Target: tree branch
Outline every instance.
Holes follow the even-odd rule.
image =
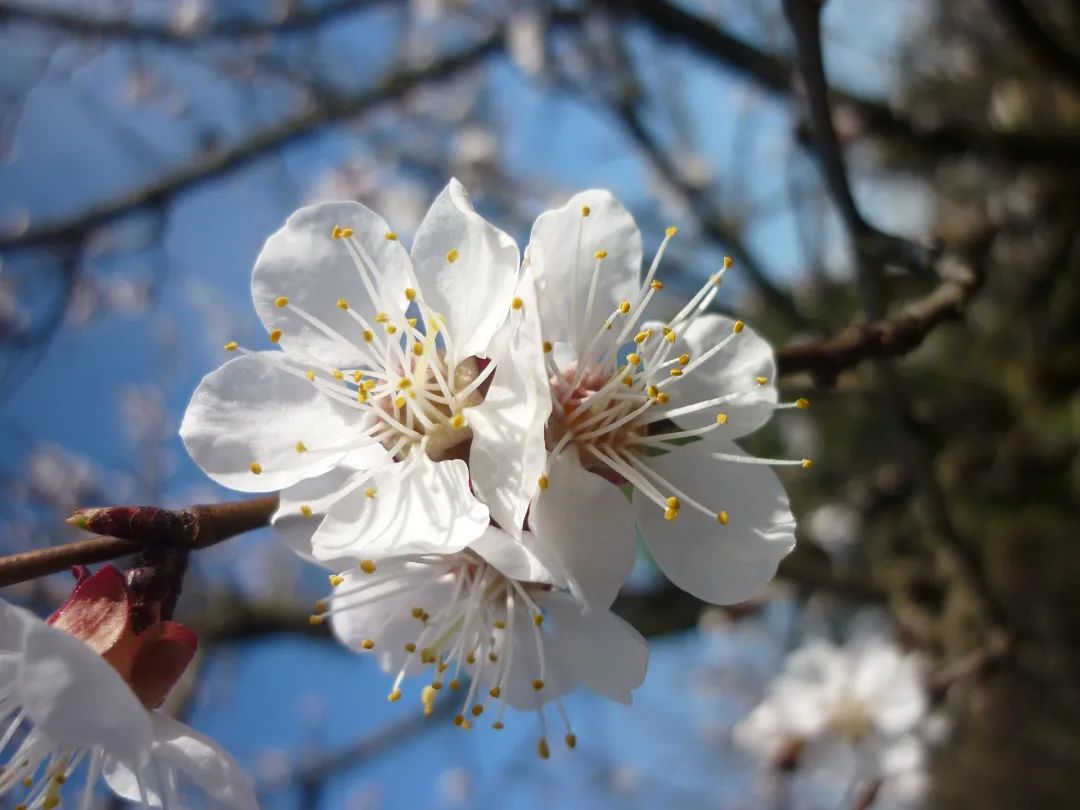
[[[877,137],[914,149],[919,153],[936,157],[972,153],[1019,162],[1060,166],[1080,166],[1080,146],[1075,139],[1024,133],[1002,133],[960,124],[945,124],[931,128],[920,125],[880,102],[832,89],[830,96],[834,104],[846,106],[861,120],[865,130]],[[791,94],[794,66],[789,60],[766,53],[725,32],[706,17],[698,16],[664,0],[599,0],[615,13],[635,16],[665,36],[668,41],[677,41],[735,71],[769,93],[786,97]]]
[[[166,510],[155,507],[111,507],[78,511],[71,521],[76,525],[95,531],[106,531],[108,535],[0,558],[0,587],[59,572],[76,565],[88,565],[115,559],[161,544],[189,550],[203,549],[244,533],[267,525],[278,504],[277,494],[240,501],[194,506],[179,510]]]
[[[466,48],[437,60],[424,67],[389,75],[373,87],[361,92],[325,99],[316,108],[260,130],[242,142],[192,165],[175,170],[146,185],[94,206],[74,217],[44,223],[15,236],[0,236],[0,250],[55,244],[66,244],[80,239],[96,228],[140,209],[163,204],[175,195],[244,166],[278,148],[311,135],[322,126],[365,113],[374,107],[404,95],[424,82],[445,77],[475,65],[502,46],[503,38],[500,31],[494,31]]]
[[[226,19],[209,24],[206,28],[188,33],[178,30],[168,20],[150,21],[109,17],[97,17],[69,8],[46,5],[3,4],[0,8],[0,22],[20,22],[34,24],[77,36],[94,37],[186,46],[208,40],[303,32],[319,27],[338,18],[381,3],[387,0],[331,0],[313,8],[296,4],[284,17],[268,20],[256,20],[244,18]]]
[[[1014,33],[1032,59],[1058,75],[1075,89],[1080,91],[1080,55],[1071,51],[1054,37],[1041,23],[1024,0],[993,0],[998,14],[1009,27],[1010,33]]]

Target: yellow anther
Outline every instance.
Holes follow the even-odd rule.
[[[432,681],[430,685],[433,690],[437,691],[441,690],[443,685],[441,681],[436,680]]]
[[[326,600],[321,599],[316,601],[313,607],[314,612],[318,614],[325,613],[328,608],[328,604]]]
[[[459,251],[456,249],[451,249],[446,256],[447,261],[451,263],[457,261],[460,255]]]
[[[537,749],[539,757],[545,760],[550,757],[550,750],[546,738],[541,738],[538,743]]]
[[[723,260],[723,265],[724,269],[729,269],[733,263],[733,259],[729,256],[725,256]]]
[[[495,721],[497,722],[492,723],[492,729],[497,730],[503,730],[504,726],[503,722],[499,721]]]
[[[363,372],[358,370],[357,370],[352,373],[351,378],[353,382],[359,384],[363,379]]]
[[[714,285],[719,287],[722,283],[723,279],[723,275],[719,273],[710,276],[709,281]]]
[[[453,415],[451,421],[451,425],[456,429],[460,429],[464,427],[467,423],[466,419],[464,415],[460,413]]]
[[[384,312],[378,312],[375,318],[375,322],[381,324],[386,324],[389,320],[389,316]]]
[[[592,211],[588,205],[584,205],[581,209],[581,213],[582,217],[588,217]]]
[[[503,620],[498,620],[494,622],[494,628],[502,630],[506,628],[506,624]]]
[[[369,559],[365,559],[360,562],[359,565],[360,570],[366,574],[373,574],[377,569],[376,563]]]
[[[685,365],[689,364],[691,358],[688,353],[684,353],[677,358],[677,362],[681,365],[685,366]]]
[[[274,329],[269,332],[269,341],[273,344],[277,344],[282,336],[282,329]]]
[[[600,260],[607,258],[608,252],[604,250],[599,250],[595,252],[594,257],[595,259]]]
[[[366,392],[362,389],[358,389],[357,394],[357,401],[361,403],[366,403],[368,400],[368,396]]]
[[[498,655],[493,652],[489,652],[488,658],[491,663],[496,663],[498,660]]]
[[[678,509],[673,509],[669,508],[665,510],[664,515],[664,519],[670,521],[674,521],[678,517],[679,511]]]
[[[722,510],[717,513],[717,520],[719,524],[723,525],[727,525],[729,520],[728,512],[726,510]]]
[[[541,475],[538,480],[538,485],[541,491],[545,491],[549,488],[549,479],[547,475]],[[500,625],[505,626],[506,625],[500,622],[496,622],[496,627],[499,627]]]
[[[343,576],[335,574],[328,575],[328,580],[331,587],[338,587],[345,581]]]
[[[665,229],[665,234],[667,238],[673,238],[677,234],[678,230],[676,227],[672,226]]]
[[[314,382],[316,376],[316,372],[312,369],[309,369],[305,374],[305,376],[309,381]]]
[[[423,609],[419,607],[416,607],[411,609],[411,614],[414,619],[420,619],[424,613]]]
[[[399,379],[397,386],[398,390],[402,390],[408,389],[413,385],[413,381],[409,378],[404,377]]]
[[[635,335],[633,339],[635,343],[640,345],[646,341],[650,336],[648,332],[643,330],[639,332]]]
[[[620,302],[618,306],[618,310],[621,314],[625,314],[629,313],[631,306],[629,301],[624,300]]]
[[[465,720],[464,715],[458,714],[453,718],[453,722],[455,726],[459,726],[460,727],[464,724]]]
[[[576,747],[577,743],[577,739],[575,733],[567,733],[565,736],[565,741],[567,748],[572,750]]]
[[[471,664],[469,665],[475,664],[476,660],[475,653],[469,652],[466,657],[466,663]]]
[[[308,616],[308,622],[310,626],[318,626],[322,624],[324,620],[323,615],[313,614]]]
[[[550,353],[553,349],[553,344],[549,341],[546,340],[542,342],[542,349],[545,354]]]
[[[263,469],[260,463],[256,461],[250,462],[249,469],[253,474],[258,475],[262,473]]]
[[[449,686],[452,690],[456,691],[460,689],[460,682],[458,679],[454,679],[449,682]]]
[[[477,704],[472,707],[471,712],[474,716],[478,717],[483,713],[484,709],[483,705]]]
[[[395,702],[401,699],[402,695],[402,691],[398,688],[394,688],[389,694],[387,698],[389,702]]]
[[[398,233],[391,231],[389,231],[384,234],[384,238],[389,241],[396,241],[398,238]]]
[[[663,289],[664,287],[663,283],[659,280],[653,280],[650,284],[651,290],[659,291]]]
[[[28,776],[22,780],[24,786],[28,789],[32,787],[34,783],[33,779]]]
[[[534,625],[538,627],[542,625],[544,620],[544,615],[540,613],[533,614],[533,621]]]
[[[412,654],[416,652],[416,647],[415,643],[409,642],[404,645],[404,648],[407,653]]]
[[[674,368],[669,372],[672,377],[678,377],[683,376],[684,373],[682,369]]]
[[[361,644],[361,647],[365,650],[370,650],[374,649],[375,645],[375,641],[371,639],[364,639]]]
[[[331,234],[332,239],[336,240],[340,238],[341,230],[339,226],[335,225],[332,229]]]
[[[677,510],[681,508],[681,503],[679,498],[675,496],[671,496],[666,499],[666,503],[667,507],[673,509]]]
[[[354,232],[352,228],[342,228],[339,234],[341,238],[349,238],[353,236]]]
[[[754,378],[757,384],[762,386],[768,384],[768,378],[764,376],[758,376]]]
[[[541,691],[544,687],[544,681],[540,679],[537,679],[532,682],[532,686],[535,691]]]
[[[295,449],[297,453],[302,453],[307,452],[308,448],[306,446],[303,441],[297,441],[295,445]]]
[[[421,662],[425,664],[431,664],[436,662],[436,656],[433,650],[429,648],[424,648],[420,654]]]
[[[415,289],[411,288],[405,288],[404,293],[405,299],[411,302],[415,300],[417,294]]]
[[[275,301],[275,306],[279,308],[283,308],[288,305],[289,301],[288,297],[284,296],[278,296]]]
[[[654,384],[649,384],[646,389],[646,394],[651,398],[656,398],[659,393],[659,388]]]
[[[300,512],[302,516],[306,518],[310,518],[313,514],[312,508],[309,505],[305,504],[300,506]]]
[[[627,355],[627,363],[630,365],[637,365],[641,363],[641,357],[636,353],[631,353]]]
[[[235,352],[238,348],[238,343],[234,341],[230,341],[224,345],[224,349],[228,352]]]
[[[513,297],[511,305],[514,310],[521,310],[523,307],[524,301],[519,297]]]
[[[406,405],[406,400],[404,396],[398,396],[393,400],[393,404],[395,409],[400,410]]]
[[[416,356],[422,356],[424,353],[424,345],[418,342],[413,344],[412,353]]]
[[[345,374],[340,370],[335,369],[331,371],[331,376],[339,380],[344,380]]]
[[[492,698],[497,699],[501,696],[501,687],[495,686],[489,690],[489,694]]]
[[[436,697],[436,691],[430,686],[425,686],[421,692],[421,698],[424,708],[425,715],[431,715],[434,711],[434,705]]]
[[[727,423],[728,419],[727,414],[723,413],[716,413],[716,423],[722,425]]]
[[[810,407],[810,403],[808,399],[804,398],[798,398],[794,403],[796,408],[801,409],[807,409]]]
[[[810,469],[813,464],[812,460],[808,458],[804,458],[801,462],[801,467],[804,469]]]
[[[364,381],[361,386],[362,389],[369,392],[374,389],[377,385],[377,381],[370,379]]]
[[[631,376],[626,376],[622,378],[621,382],[624,386],[628,387],[632,387],[635,379]]]
[[[370,498],[368,499],[373,499],[377,497],[377,492],[376,488],[365,488],[364,493],[365,497]]]
[[[387,334],[391,335],[395,334],[397,330],[397,326],[391,323],[387,323],[385,327]]]
[[[733,325],[733,332],[737,334],[743,332],[745,327],[745,323],[740,320],[736,320]]]
[[[666,392],[660,391],[656,396],[656,401],[661,404],[667,404],[670,400],[670,396]]]
[[[418,323],[418,318],[413,317],[405,319],[411,328],[415,328]]]
[[[374,334],[370,329],[365,329],[362,333],[362,337],[365,342],[370,343],[374,338]]]
[[[408,397],[413,400],[417,400],[417,395],[416,391],[412,390],[411,389],[408,393]]]
[[[667,329],[664,335],[664,340],[670,343],[674,343],[677,338],[677,333],[673,330]]]
[[[440,674],[444,672],[449,668],[449,664],[442,661],[441,660],[437,666],[437,670]]]
[[[337,300],[336,304],[339,309],[346,311],[349,309],[349,305],[346,299],[342,298]]]

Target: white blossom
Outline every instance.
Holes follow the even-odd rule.
[[[578,597],[608,605],[633,563],[634,532],[628,528],[635,520],[654,559],[675,584],[709,602],[732,603],[750,599],[774,574],[778,563],[794,546],[794,523],[784,489],[769,465],[792,464],[809,467],[810,461],[762,459],[746,455],[733,441],[763,425],[778,407],[772,348],[742,323],[708,311],[729,264],[713,277],[666,323],[644,321],[647,307],[664,284],[656,277],[661,258],[676,230],[670,227],[648,271],[639,279],[642,260],[641,236],[631,216],[608,191],[586,191],[536,220],[525,262],[536,275],[551,411],[547,429],[548,462],[529,516],[530,526],[555,545],[554,551]],[[633,487],[632,503],[628,503],[617,488],[628,483]],[[677,430],[660,431],[672,422]]]
[[[225,347],[241,354],[202,380],[180,428],[191,457],[217,482],[244,491],[284,490],[276,520],[293,515],[326,514],[312,538],[313,556],[324,559],[461,551],[485,532],[492,518],[519,534],[531,495],[520,481],[535,481],[543,466],[543,426],[549,405],[538,393],[537,373],[542,373],[532,281],[519,274],[519,252],[512,239],[476,214],[461,183],[453,180],[435,201],[417,232],[410,255],[383,219],[359,203],[327,203],[299,209],[266,244],[255,265],[252,284],[255,306],[278,351],[249,352],[232,343]]]
[[[771,765],[806,772],[820,783],[842,792],[860,784],[895,781],[897,787],[919,782],[924,759],[921,729],[927,717],[928,706],[919,658],[903,652],[885,637],[863,633],[841,648],[823,639],[809,642],[788,656],[784,669],[770,687],[766,697],[735,730],[736,742]]]
[[[137,635],[131,628],[126,584],[117,569],[107,567],[81,580],[68,602],[46,623],[25,610],[0,600],[0,797],[23,791],[26,795],[15,808],[50,810],[60,805],[62,787],[85,765],[85,784],[77,807],[89,808],[101,776],[118,796],[155,807],[181,808],[179,777],[193,780],[218,806],[241,809],[258,807],[249,782],[236,762],[212,740],[155,709],[194,654],[195,634],[172,622],[158,622]]]

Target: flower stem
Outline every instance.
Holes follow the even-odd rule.
[[[153,547],[170,546],[189,551],[205,548],[252,530],[266,526],[277,507],[278,497],[273,494],[245,500],[192,506],[177,510],[169,510],[158,507],[109,507],[78,510],[68,523],[100,534],[94,537],[57,546],[0,557],[0,588],[65,570],[72,566],[98,563],[137,553]]]

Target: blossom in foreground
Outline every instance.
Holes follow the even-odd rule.
[[[195,654],[196,638],[191,631],[176,622],[157,622],[137,634],[132,626],[130,594],[122,573],[107,565],[92,576],[80,570],[80,580],[68,601],[46,622],[0,599],[0,794],[26,793],[15,808],[58,808],[64,784],[85,764],[86,776],[78,807],[90,808],[98,780],[103,774],[109,787],[121,797],[157,807],[181,808],[179,776],[187,777],[222,807],[257,808],[253,791],[237,763],[213,741],[156,710]]]
[[[548,466],[538,483],[540,490],[529,516],[531,526],[551,541],[576,593],[585,599],[609,603],[622,580],[616,575],[632,556],[634,536],[600,514],[586,520],[567,508],[566,500],[583,487],[632,485],[632,504],[611,507],[632,510],[652,557],[675,584],[710,603],[735,603],[752,597],[774,574],[778,563],[794,546],[794,522],[783,487],[770,466],[789,464],[809,466],[809,460],[785,461],[748,456],[733,441],[763,425],[778,407],[774,357],[769,345],[740,322],[708,312],[728,265],[713,277],[666,323],[644,321],[646,310],[663,283],[656,277],[662,256],[676,229],[670,228],[643,278],[641,236],[631,216],[608,191],[586,191],[536,220],[526,254],[526,264],[535,274],[552,411],[547,426]],[[807,407],[804,399],[789,407]]]
[[[439,700],[458,704],[453,723],[467,729],[483,715],[491,718],[493,728],[502,729],[506,707],[537,712],[542,730],[537,750],[544,759],[549,755],[547,725],[543,707],[553,701],[563,724],[564,740],[571,749],[577,741],[560,698],[580,686],[622,703],[630,703],[632,691],[642,683],[647,668],[648,644],[631,626],[607,610],[582,611],[582,605],[555,582],[539,558],[543,551],[528,531],[516,542],[494,526],[472,548],[452,555],[418,555],[381,560],[364,560],[331,577],[332,594],[317,605],[311,621],[317,625],[329,619],[338,638],[349,648],[374,655],[382,669],[395,677],[388,698],[399,701],[405,677],[427,673],[420,695],[425,712],[431,714]]]
[[[761,704],[736,728],[735,737],[739,744],[774,767],[808,773],[844,792],[855,786],[908,780],[922,769],[923,755],[921,730],[927,718],[928,704],[922,681],[919,660],[880,636],[862,635],[841,648],[825,640],[813,640],[792,653]]]
[[[231,342],[225,348],[241,354],[204,378],[193,397],[179,431],[190,454],[211,479],[243,491],[283,491],[329,474],[340,484],[317,504],[301,503],[301,514],[326,513],[312,541],[315,556],[327,560],[352,552],[368,555],[459,551],[481,536],[493,519],[520,532],[531,495],[519,482],[536,480],[543,466],[543,430],[549,404],[526,375],[542,372],[531,282],[519,274],[519,251],[512,239],[477,215],[460,183],[452,180],[433,204],[417,232],[410,256],[383,218],[356,202],[326,203],[299,209],[266,243],[254,267],[252,287],[256,309],[278,351],[248,351]]]

